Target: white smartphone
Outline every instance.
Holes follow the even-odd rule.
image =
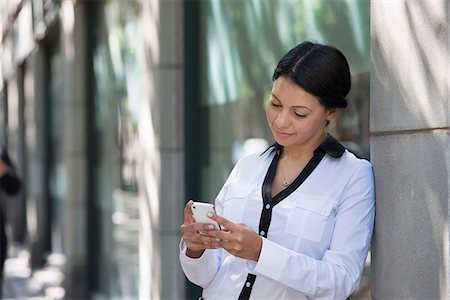
[[[216,230],[221,230],[219,225],[216,221],[211,219],[207,216],[209,212],[214,213],[215,213],[215,209],[213,204],[209,203],[199,202],[194,202],[191,207],[192,212],[195,220],[197,223],[206,224],[213,224]]]

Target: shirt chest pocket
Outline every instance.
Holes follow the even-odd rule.
[[[288,215],[285,230],[288,233],[313,242],[320,242],[329,222],[331,213],[333,208],[333,198],[314,196],[303,196],[295,202],[288,202],[284,207],[288,209]]]
[[[244,218],[245,208],[247,204],[250,192],[250,187],[233,186],[227,194],[223,202],[224,207],[223,216],[229,220],[235,223],[242,223]]]

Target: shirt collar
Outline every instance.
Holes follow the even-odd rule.
[[[345,147],[337,140],[332,136],[328,134],[325,140],[318,148],[318,149],[322,149],[324,151],[330,156],[334,158],[338,158],[342,156],[345,151]],[[265,153],[270,149],[273,151],[277,151],[279,154],[279,150],[283,147],[276,142],[275,142],[265,150],[261,155]]]
[[[322,149],[323,150],[329,155],[334,158],[338,158],[342,156],[345,151],[345,147],[337,140],[332,136],[328,135],[324,142],[318,147]]]

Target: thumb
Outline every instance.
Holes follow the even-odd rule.
[[[191,208],[194,201],[193,200],[189,200],[186,204],[184,210],[184,224],[190,224],[195,223],[195,220],[192,214],[192,212]]]

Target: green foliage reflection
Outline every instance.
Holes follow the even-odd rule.
[[[202,113],[205,117],[200,125],[208,150],[203,163],[202,177],[204,198],[213,199],[233,164],[232,157],[232,150],[237,143],[241,143],[250,138],[264,138],[270,143],[272,138],[265,121],[265,106],[271,87],[271,75],[280,57],[295,45],[304,40],[310,40],[332,45],[340,49],[348,58],[352,72],[354,84],[349,98],[350,106],[348,110],[332,128],[333,133],[358,151],[361,156],[368,156],[368,94],[370,37],[369,10],[370,4],[369,0],[316,0],[312,1],[296,0],[210,0],[201,2],[201,42],[201,57],[204,59],[200,67]]]

